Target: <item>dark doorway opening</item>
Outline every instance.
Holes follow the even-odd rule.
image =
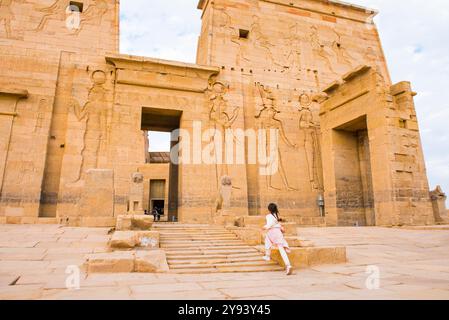
[[[174,131],[180,129],[180,122],[182,114],[180,110],[163,109],[144,107],[142,108],[141,129],[145,131],[162,132],[172,133]],[[166,204],[164,199],[151,199],[151,205],[153,205],[153,201],[163,201],[164,211],[167,212],[169,222],[178,222],[178,211],[179,201],[178,197],[179,193],[179,166],[176,159],[175,163],[170,161],[169,171],[168,202]],[[170,150],[176,146],[179,141],[170,141]],[[152,160],[150,153],[148,159]],[[151,141],[149,141],[150,147],[151,150]]]
[[[165,200],[153,200],[150,202],[152,202],[151,206],[152,210],[155,209],[157,209],[162,217],[163,216],[165,215]]]
[[[376,219],[374,207],[370,149],[366,117],[363,116],[334,129],[333,134],[333,143],[337,146],[334,150],[335,154],[335,167],[339,169],[336,172],[336,183],[338,215],[338,226],[376,226]]]

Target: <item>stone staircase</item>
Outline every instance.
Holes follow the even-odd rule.
[[[153,225],[152,230],[160,232],[160,246],[166,252],[167,260],[171,273],[201,274],[206,273],[256,272],[282,271],[284,269],[275,262],[267,262],[262,259],[263,255],[255,248],[247,245],[231,232],[220,226],[204,225],[170,224],[172,223],[158,223]]]

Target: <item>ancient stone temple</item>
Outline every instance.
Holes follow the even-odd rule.
[[[113,226],[118,215],[135,214],[161,206],[168,221],[222,223],[237,217],[264,215],[268,203],[277,202],[287,220],[305,225],[375,226],[431,224],[435,223],[413,98],[416,94],[408,82],[392,84],[373,17],[376,11],[332,0],[201,0],[197,8],[202,11],[202,27],[198,42],[197,63],[192,64],[119,54],[119,0],[15,0],[0,3],[0,223],[61,223],[78,226]],[[172,132],[172,154],[149,154],[148,131]]]

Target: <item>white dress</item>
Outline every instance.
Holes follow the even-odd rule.
[[[268,231],[265,238],[265,250],[269,250],[274,247],[278,247],[280,246],[288,249],[289,246],[283,235],[282,230],[281,232],[282,227],[278,220],[271,214],[266,215],[266,224],[264,228]]]

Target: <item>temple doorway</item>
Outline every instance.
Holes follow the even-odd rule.
[[[171,161],[170,152],[179,142],[171,137],[167,152],[150,152],[152,143],[151,138],[148,138],[148,146],[149,148],[147,158],[148,171],[150,176],[161,171],[161,167],[168,166],[168,179],[164,180],[158,179],[150,180],[150,191],[149,206],[150,212],[156,206],[163,209],[163,215],[160,220],[171,222],[178,222],[178,215],[179,175],[179,166],[176,161]],[[169,134],[180,128],[180,122],[182,111],[174,110],[161,109],[142,107],[141,127],[143,131],[150,132],[161,132]]]

